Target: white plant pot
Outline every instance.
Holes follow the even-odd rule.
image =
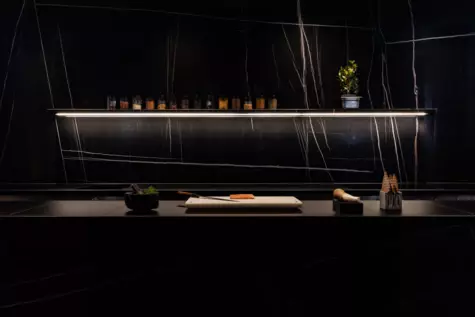
[[[342,101],[342,105],[344,109],[355,109],[359,108],[359,104],[361,97],[354,95],[342,95],[341,97]]]

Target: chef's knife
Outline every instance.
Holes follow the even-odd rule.
[[[226,201],[233,202],[237,202],[239,201],[228,199],[215,197],[205,196],[199,195],[195,193],[186,192],[182,191],[178,191],[178,195],[179,194],[185,195],[197,198],[201,198],[215,200]]]

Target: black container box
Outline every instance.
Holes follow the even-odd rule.
[[[336,199],[333,199],[333,211],[335,211],[337,215],[338,214],[351,214],[362,215],[363,213],[363,203],[359,201],[354,202],[352,201],[344,201]]]

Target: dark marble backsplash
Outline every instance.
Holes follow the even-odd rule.
[[[413,47],[411,39],[450,34],[450,26],[441,24],[437,5],[424,0],[416,3],[341,0],[328,3],[297,1],[243,3],[239,1],[222,2],[204,1],[199,4],[186,4],[180,1],[143,5],[114,1],[63,3],[53,4],[18,0],[0,4],[0,25],[5,31],[0,37],[0,74],[4,83],[0,104],[0,182],[66,182],[62,157],[66,154],[65,167],[69,182],[163,181],[218,182],[256,182],[262,180],[277,182],[372,182],[380,180],[383,166],[409,182],[471,180],[475,175],[462,167],[468,160],[473,144],[458,142],[472,132],[470,99],[472,37],[417,42]],[[377,146],[374,119],[313,119],[315,136],[306,120],[238,120],[229,125],[227,120],[177,119],[169,120],[125,120],[117,121],[78,119],[78,130],[72,131],[72,119],[60,119],[56,130],[54,116],[46,111],[50,108],[106,108],[106,95],[152,97],[157,99],[160,94],[192,97],[198,91],[203,99],[209,93],[243,97],[276,94],[280,109],[332,109],[342,107],[336,73],[350,58],[359,64],[361,108],[439,108],[437,120],[421,121],[417,132],[414,119],[398,119],[393,132],[390,120],[377,119],[382,154]],[[114,162],[121,154],[131,161],[133,156],[151,157],[153,162]],[[186,163],[246,165],[241,167],[190,165]],[[424,8],[430,5],[434,17],[423,16]],[[465,31],[464,22],[452,31]],[[458,11],[451,6],[449,13],[454,17]],[[417,154],[413,145],[417,133]],[[459,10],[470,11],[465,5]]]
[[[402,182],[411,182],[414,176],[414,152],[415,118],[396,118],[392,123],[390,118],[214,118],[122,118],[58,118],[59,127],[68,178],[72,182],[131,182],[172,183],[286,183],[309,182],[321,183],[342,182],[380,182],[382,177],[383,168],[397,175]],[[420,120],[419,131],[422,152],[428,152],[432,146],[431,117]],[[419,173],[424,180],[429,164],[422,163]]]

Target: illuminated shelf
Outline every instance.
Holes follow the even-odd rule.
[[[378,110],[368,109],[332,109],[292,110],[262,110],[244,111],[222,110],[144,110],[140,111],[124,110],[117,110],[113,111],[105,110],[81,109],[49,109],[58,117],[85,118],[130,118],[143,117],[150,118],[154,117],[171,118],[284,118],[329,117],[358,118],[365,117],[369,118],[374,117],[423,117],[435,113],[436,109],[395,109],[391,110],[387,109]]]

